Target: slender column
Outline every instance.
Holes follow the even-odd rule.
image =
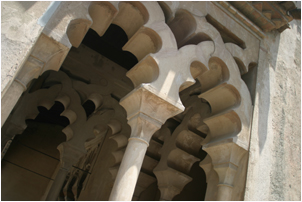
[[[150,140],[152,136],[168,118],[180,112],[180,109],[160,98],[148,90],[143,85],[133,91],[119,103],[127,110],[128,122],[132,129],[128,144],[123,158],[112,190],[109,200],[118,201],[130,201],[133,195],[144,157]]]
[[[130,119],[128,122],[132,129],[131,136],[128,141],[129,141],[117,175],[111,194],[109,200],[118,201],[130,201],[132,198],[140,171],[149,142],[152,136],[162,125],[156,121],[151,119],[143,114],[138,114]]]
[[[60,192],[62,188],[64,182],[69,171],[68,169],[61,167],[58,172],[50,189],[47,195],[46,200],[47,201],[56,201],[58,198]]]
[[[217,189],[217,201],[232,201],[232,198],[233,186],[228,185],[224,184],[218,184]]]
[[[46,200],[47,201],[53,201],[57,200],[60,192],[63,186],[65,180],[68,173],[71,169],[74,164],[80,159],[80,157],[84,155],[86,153],[75,148],[67,142],[63,142],[57,147],[60,152],[60,158],[61,166],[47,195]]]
[[[132,198],[140,171],[142,164],[148,145],[148,143],[143,141],[138,138],[134,138],[130,139],[126,150],[124,156],[123,160],[119,169],[118,175],[117,175],[115,183],[110,196],[109,200],[116,201],[118,200],[123,201],[130,201]]]

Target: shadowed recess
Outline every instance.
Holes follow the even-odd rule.
[[[176,201],[204,201],[207,187],[206,178],[205,172],[204,171],[199,165],[200,162],[195,162],[197,163],[194,163],[190,171],[189,176],[192,177],[192,181],[186,185],[183,189],[180,194],[177,195],[171,200]],[[208,154],[200,148],[199,154],[200,155],[198,155],[201,160],[202,161],[205,157]]]
[[[89,117],[95,110],[95,105],[93,101],[89,100],[88,100],[82,105],[86,113],[86,116]]]
[[[38,116],[35,119],[35,121],[40,122],[46,123],[57,124],[65,127],[70,124],[68,118],[59,115],[65,110],[63,109],[65,109],[63,104],[57,101],[55,101],[55,104],[48,110],[45,108],[41,106],[38,107],[39,112],[40,112]]]
[[[132,68],[134,65],[138,63],[138,61],[136,57],[131,53],[127,51],[123,51],[122,48],[127,42],[128,38],[126,34],[123,29],[116,25],[112,24],[111,24],[105,33],[102,37],[99,36],[95,30],[89,29],[82,42],[85,45],[92,49],[123,67],[128,70]]]

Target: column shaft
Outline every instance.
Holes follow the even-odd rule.
[[[217,187],[218,191],[217,189],[217,200],[220,201],[231,201],[232,199],[232,195],[233,187],[232,187],[228,185],[219,184]]]
[[[58,198],[59,194],[61,190],[65,180],[68,173],[68,170],[61,167],[58,172],[50,189],[47,195],[46,200],[47,201],[56,201]]]
[[[122,161],[109,199],[111,201],[131,201],[135,188],[140,171],[142,164],[148,145],[148,143],[138,138],[130,138]]]

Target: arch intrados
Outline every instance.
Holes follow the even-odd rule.
[[[229,70],[227,66],[220,58],[216,57],[212,57],[212,59],[211,57],[208,63],[210,69],[215,69],[219,68],[221,70],[222,82],[228,80],[230,75],[229,74]]]
[[[85,35],[92,23],[90,20],[84,19],[73,19],[75,20],[71,20],[67,28],[66,34],[67,34],[69,40],[72,45],[73,46],[77,48],[81,43]]]
[[[241,75],[245,74],[246,72],[247,74],[247,69],[244,64],[242,60],[240,58],[236,57],[234,57],[234,59],[238,67],[240,74]]]
[[[146,34],[150,37],[154,45],[155,49],[155,51],[151,53],[155,53],[159,51],[162,47],[162,42],[161,38],[155,30],[154,32],[154,30],[147,27],[143,27],[141,31]]]
[[[232,85],[225,83],[222,84],[211,89],[200,95],[199,98],[200,98],[206,101],[210,106],[212,115],[221,113],[231,110],[229,109],[234,109],[238,107],[239,106],[241,102],[241,98],[240,94],[236,88]]]
[[[192,34],[196,31],[197,25],[195,18],[193,17],[191,13],[184,9],[178,9],[175,14],[175,16],[168,25],[173,33],[177,42],[178,48],[180,48]]]
[[[154,81],[158,78],[159,74],[159,68],[157,63],[155,59],[149,55],[149,56],[146,57],[131,69],[127,72],[126,76],[131,79],[131,80],[134,85],[134,87],[136,87],[143,83],[150,83]]]
[[[164,14],[165,18],[165,21],[167,25],[173,18],[173,13],[169,6],[164,2],[161,1],[159,2],[158,3],[162,10]]]
[[[190,71],[193,78],[195,79],[200,75],[206,71],[208,70],[206,66],[201,62],[197,60],[196,60],[192,62],[190,66]]]
[[[102,2],[98,1],[96,2],[91,2],[90,6],[89,4],[88,12],[93,21],[92,26],[91,24],[91,29],[94,29],[101,37],[107,29],[111,22],[118,12],[114,5],[113,5],[109,2]]]
[[[185,20],[189,22],[190,22],[190,24],[194,26],[196,30],[196,28],[197,24],[195,19],[191,13],[185,9],[179,8],[181,9],[179,9],[176,11],[174,19],[172,21],[176,19],[181,20]]]
[[[139,10],[142,16],[143,16],[144,24],[146,24],[148,22],[149,18],[149,14],[147,10],[143,4],[137,1],[124,1],[120,2],[118,6],[120,10],[120,8],[121,8],[123,4],[129,3],[130,4]]]
[[[208,35],[202,32],[200,32],[196,34],[186,41],[184,45],[182,46],[191,45],[197,45],[202,42],[207,41],[213,41],[211,37]]]

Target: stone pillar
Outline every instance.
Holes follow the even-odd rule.
[[[142,84],[135,89],[123,99],[122,99],[120,103],[127,111],[128,124],[130,125],[132,130],[126,150],[113,187],[109,200],[120,201],[130,201],[132,198],[144,157],[152,135],[159,129],[167,119],[183,111],[170,103],[164,100],[150,91],[150,86],[147,84]]]

